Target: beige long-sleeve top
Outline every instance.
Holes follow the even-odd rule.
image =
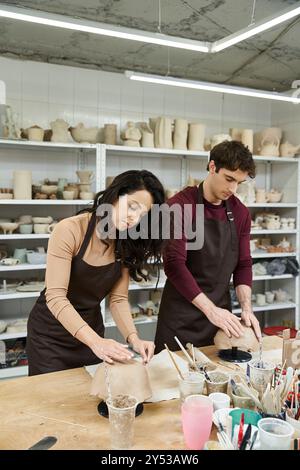
[[[49,309],[52,313],[70,333],[74,336],[86,323],[70,302],[67,297],[71,268],[72,258],[78,253],[86,233],[91,214],[89,213],[85,213],[62,220],[56,226],[52,233],[48,243],[46,277],[46,302]],[[113,287],[110,293],[109,300],[109,306],[114,320],[121,333],[126,340],[130,334],[136,331],[131,315],[128,297],[129,274],[127,269],[123,267],[121,277]],[[100,266],[108,264],[115,261],[114,247],[113,244],[107,248],[105,244],[98,237],[95,229],[84,255],[83,260],[87,263],[94,266]]]

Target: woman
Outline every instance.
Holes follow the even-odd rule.
[[[133,356],[128,347],[111,339],[104,339],[104,326],[99,303],[108,295],[110,310],[118,328],[129,345],[142,356],[145,363],[153,357],[154,347],[153,342],[140,340],[131,316],[128,300],[128,285],[130,276],[137,280],[144,276],[141,271],[149,256],[157,261],[160,255],[161,241],[150,237],[140,237],[134,240],[127,236],[132,228],[138,228],[142,217],[147,220],[150,228],[152,204],[162,204],[164,200],[164,189],[160,182],[151,172],[132,170],[118,175],[107,189],[97,194],[92,208],[82,211],[78,215],[63,220],[57,224],[49,240],[47,258],[46,285],[30,314],[28,324],[27,351],[29,363],[29,375],[46,373],[98,363],[99,359],[112,363],[116,361],[125,362]],[[115,228],[115,237],[105,234],[103,227],[99,229],[105,217],[98,214],[108,203],[112,209],[109,225]]]

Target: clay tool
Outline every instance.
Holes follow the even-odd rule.
[[[192,359],[183,346],[177,337],[178,336],[174,336],[174,338],[180,348],[188,360],[189,363],[193,366],[194,366],[194,363]]]
[[[253,435],[250,446],[249,450],[252,450],[257,438],[258,432],[258,430],[256,430]]]
[[[245,417],[244,413],[242,413],[241,416],[239,425],[238,438],[237,445],[237,447],[239,450],[243,439],[243,437],[244,421]]]
[[[166,350],[167,350],[171,360],[172,360],[172,362],[176,369],[181,379],[184,380],[184,378],[173,356],[173,355],[169,349],[167,345],[168,344],[164,344]]]

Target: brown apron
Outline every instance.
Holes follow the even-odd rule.
[[[201,250],[188,251],[186,265],[203,292],[217,307],[224,308],[231,311],[231,302],[229,290],[230,278],[238,263],[239,245],[235,224],[229,201],[225,201],[225,208],[227,216],[227,221],[204,218],[204,244]],[[167,279],[163,292],[160,307],[155,342],[155,353],[159,353],[164,347],[165,342],[172,351],[179,349],[173,337],[177,336],[183,345],[189,342],[198,347],[212,344],[214,336],[218,328],[210,322],[204,314],[190,302],[185,299],[176,289],[171,282]],[[203,204],[203,182],[199,187],[197,200],[197,204]],[[195,221],[193,221],[193,228],[195,231]]]
[[[29,375],[46,373],[94,364],[102,361],[87,346],[71,335],[53,315],[46,304],[45,293],[45,288],[41,293],[29,316],[26,348],[29,364]],[[104,337],[104,326],[101,312],[100,303],[109,293],[114,285],[121,275],[121,263],[117,261],[101,266],[93,266],[86,263],[83,257],[96,226],[96,215],[92,214],[86,233],[78,254],[72,258],[71,271],[67,297],[71,304],[93,330],[100,336]]]

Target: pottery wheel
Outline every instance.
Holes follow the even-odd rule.
[[[251,360],[253,356],[249,353],[245,351],[239,350],[238,348],[234,347],[230,349],[227,349],[219,350],[218,355],[218,357],[224,361],[231,362],[237,362],[235,363],[243,362],[247,362]]]
[[[100,415],[106,418],[108,418],[108,409],[105,401],[101,401],[98,406],[97,408]],[[136,417],[142,414],[144,409],[144,407],[142,403],[139,403],[136,408],[136,412],[135,415]]]

